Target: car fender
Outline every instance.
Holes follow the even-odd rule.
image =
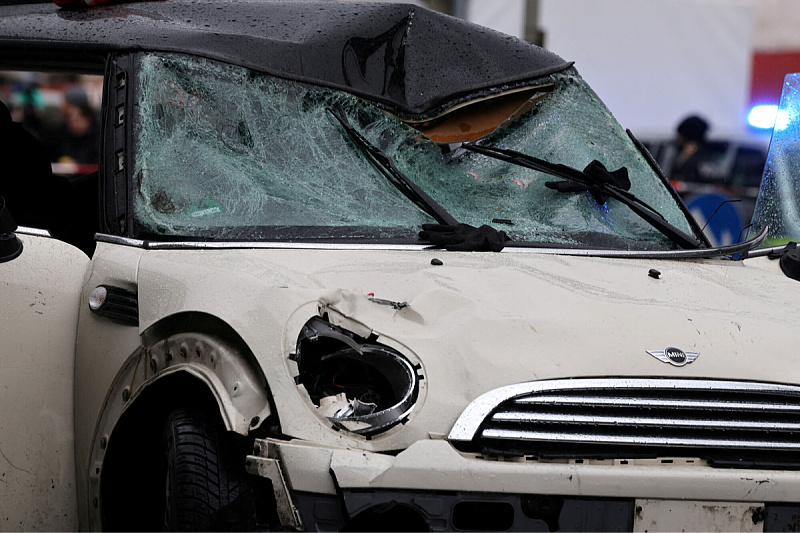
[[[76,332],[82,283],[90,260],[75,247],[49,237],[45,231],[20,229],[17,234],[23,246],[20,255],[0,264],[0,318],[0,389],[0,425],[3,437],[0,443],[0,462],[3,472],[0,494],[4,527],[16,530],[75,530],[78,524],[75,482],[73,383]]]
[[[200,401],[195,395],[175,390],[165,393],[163,388],[156,392],[158,384],[181,375],[192,377],[212,397],[218,409],[218,413],[227,430],[246,435],[249,431],[258,429],[272,414],[265,377],[247,347],[234,339],[235,333],[215,318],[197,313],[185,313],[167,318],[142,332],[142,343],[127,359],[121,367],[110,388],[99,419],[92,445],[88,471],[88,501],[93,502],[89,509],[89,525],[94,528],[102,528],[101,484],[109,481],[102,477],[107,451],[115,446],[127,449],[132,443],[118,442],[123,416],[152,391],[160,398],[156,403],[166,409],[171,405],[191,405]],[[158,424],[159,413],[151,412],[146,424]]]

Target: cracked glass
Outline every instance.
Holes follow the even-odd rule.
[[[623,205],[612,199],[600,205],[590,193],[560,193],[543,185],[557,178],[448,145],[437,144],[418,130],[347,93],[278,78],[220,62],[184,55],[142,54],[137,85],[136,150],[132,203],[137,236],[229,240],[272,240],[315,239],[416,241],[422,224],[436,222],[395,188],[351,141],[329,109],[341,109],[351,124],[394,162],[396,166],[461,223],[479,226],[486,224],[505,231],[514,241],[630,249],[671,249],[675,246]],[[604,105],[573,69],[548,77],[553,91],[512,116],[478,142],[516,150],[539,158],[581,169],[596,158],[610,170],[627,167],[632,183],[631,191],[656,209],[673,225],[691,234],[690,226],[661,179],[657,176]]]
[[[753,216],[753,227],[749,235],[768,229],[768,236],[762,247],[778,246],[794,241],[800,241],[800,142],[800,73],[792,73],[785,76],[782,92],[762,181]]]

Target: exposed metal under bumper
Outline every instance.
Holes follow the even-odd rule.
[[[307,529],[319,531],[337,531],[343,528],[356,531],[400,530],[413,531],[639,531],[689,528],[693,530],[785,531],[800,519],[800,505],[757,504],[747,505],[717,502],[666,501],[605,498],[574,498],[548,495],[405,491],[359,491],[343,490],[341,496],[299,493],[293,495]]]

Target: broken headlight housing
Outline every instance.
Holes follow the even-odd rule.
[[[415,366],[395,349],[377,342],[374,335],[367,339],[332,324],[319,317],[314,317],[305,324],[298,338],[296,352],[291,358],[297,363],[299,372],[295,380],[306,389],[319,414],[329,420],[335,428],[366,436],[377,434],[405,421],[413,409],[419,394],[419,366]]]

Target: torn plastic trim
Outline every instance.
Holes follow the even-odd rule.
[[[253,449],[253,454],[246,457],[245,468],[249,474],[259,476],[270,480],[275,500],[277,514],[281,525],[298,530],[303,529],[303,522],[298,509],[289,490],[284,470],[273,448],[267,441],[256,439]]]
[[[373,334],[366,338],[334,325],[319,317],[313,317],[304,325],[298,338],[296,353],[289,357],[297,363],[299,373],[294,381],[305,388],[318,413],[332,423],[334,428],[365,436],[370,436],[385,431],[406,420],[413,410],[419,396],[419,383],[422,378],[418,373],[419,369],[400,353],[392,348],[376,342],[377,336]]]
[[[498,99],[519,93],[531,91],[540,91],[547,94],[551,93],[556,85],[551,81],[538,81],[529,81],[525,84],[518,86],[502,88],[495,92],[472,94],[470,98],[464,98],[455,101],[448,107],[442,106],[438,109],[439,113],[428,117],[422,122],[405,118],[392,114],[390,111],[382,109],[386,113],[416,128],[424,123],[434,122],[439,121],[458,111],[473,105],[480,105],[489,104]],[[571,67],[574,62],[570,62],[564,69]]]
[[[337,426],[358,434],[369,435],[388,429],[400,421],[407,418],[414,406],[418,391],[418,379],[413,368],[407,360],[390,350],[371,347],[363,347],[360,353],[349,351],[338,352],[325,357],[323,361],[334,359],[344,359],[361,360],[358,355],[372,358],[371,363],[386,375],[390,382],[399,384],[397,388],[403,393],[399,401],[392,407],[375,412],[378,407],[378,403],[363,401],[358,399],[348,400],[346,405],[337,410],[335,414],[327,417]]]

